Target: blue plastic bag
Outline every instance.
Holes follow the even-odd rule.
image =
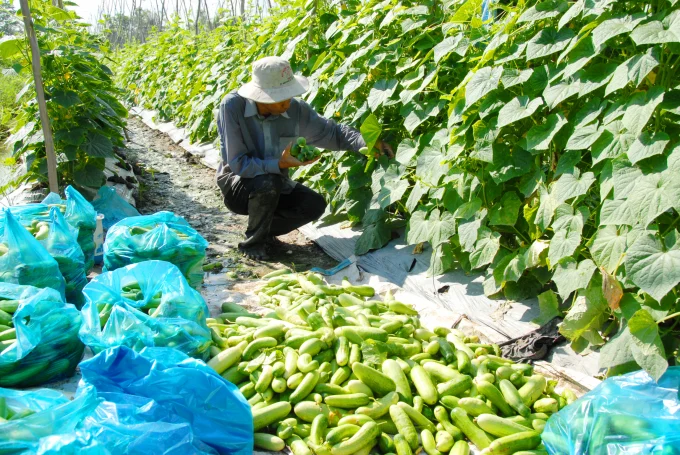
[[[125,347],[107,349],[81,365],[82,378],[77,394],[89,394],[92,390],[104,401],[93,414],[87,416],[79,427],[79,431],[91,434],[112,453],[119,454],[137,453],[172,454],[210,454],[251,455],[253,450],[253,430],[250,406],[238,389],[201,361],[193,359],[174,349],[148,348],[137,353]]]
[[[94,278],[83,290],[86,302],[82,310],[83,322],[80,332],[81,339],[96,353],[113,346],[128,346],[138,351],[145,347],[172,347],[194,357],[206,358],[211,344],[211,335],[206,323],[209,312],[207,305],[199,293],[190,287],[177,267],[165,261],[147,261],[104,273]]]
[[[89,434],[78,431],[71,433],[54,435],[42,438],[39,443],[38,447],[34,450],[35,455],[117,455],[112,453],[102,444]]]
[[[37,451],[42,439],[53,435],[68,434],[73,432],[86,415],[91,414],[100,402],[93,393],[83,393],[72,401],[67,398],[61,393],[55,390],[43,389],[27,391],[20,391],[0,388],[0,400],[4,400],[6,407],[14,413],[25,413],[30,414],[18,419],[0,423],[0,454],[33,453]],[[88,454],[92,455],[107,455],[105,454]],[[6,415],[0,417],[10,418]]]
[[[85,267],[87,272],[94,266],[94,252],[95,248],[94,239],[94,233],[96,226],[96,212],[92,204],[85,199],[75,188],[69,186],[65,189],[66,201],[62,200],[58,194],[51,193],[41,202],[44,204],[57,206],[62,212],[70,225],[78,229],[78,242],[82,249],[85,256]]]
[[[55,207],[51,208],[44,204],[29,204],[27,205],[13,206],[8,209],[25,228],[44,246],[47,251],[57,262],[61,273],[66,283],[65,292],[66,300],[80,308],[84,301],[81,291],[87,282],[87,274],[85,268],[85,259],[81,248],[77,241],[78,230],[68,224],[59,209]],[[0,220],[0,236],[2,236],[3,225]]]
[[[192,287],[197,288],[201,284],[204,274],[202,268],[208,243],[182,218],[177,216],[170,212],[163,211],[152,215],[127,218],[115,224],[109,229],[104,246],[104,264],[105,270],[114,270],[130,264],[155,259],[169,262],[176,265],[184,275]]]
[[[49,287],[58,291],[63,297],[65,290],[65,281],[59,269],[58,263],[34,237],[30,232],[19,223],[9,210],[5,209],[0,214],[0,219],[4,220],[2,232],[0,236],[0,282],[29,285],[41,288]]]
[[[72,376],[83,355],[84,346],[77,335],[82,321],[80,313],[73,305],[65,303],[57,291],[50,288],[41,289],[30,286],[24,286],[5,283],[0,283],[0,309],[12,316],[12,322],[8,324],[16,331],[15,342],[4,348],[0,346],[0,387],[31,387]]]
[[[551,455],[617,455],[662,455],[680,454],[680,367],[670,367],[657,383],[648,373],[641,371],[607,379],[594,389],[549,419],[542,435],[544,444]]]
[[[104,231],[106,231],[114,224],[128,217],[141,216],[135,207],[130,204],[117,193],[114,187],[104,186],[99,189],[97,199],[93,200],[92,204],[96,211],[104,215],[103,224]]]

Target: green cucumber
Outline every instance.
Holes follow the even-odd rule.
[[[499,383],[499,388],[506,402],[520,415],[526,418],[530,416],[531,412],[529,408],[524,404],[522,399],[514,385],[508,380],[501,380]]]
[[[413,452],[409,443],[402,434],[396,434],[393,441],[395,446],[396,454],[399,455],[413,455]]]
[[[477,418],[476,423],[485,431],[493,436],[500,437],[508,436],[512,434],[524,432],[528,431],[527,427],[508,419],[491,414],[483,414]]]
[[[352,370],[359,380],[368,386],[379,396],[383,396],[391,392],[396,391],[396,386],[393,380],[381,372],[373,368],[357,362],[352,365]]]
[[[438,391],[427,372],[421,365],[416,365],[411,368],[410,375],[412,381],[418,393],[423,399],[426,404],[431,405],[436,405],[438,398]]]
[[[491,455],[510,455],[522,450],[532,450],[538,447],[541,443],[541,437],[539,432],[533,431],[526,431],[528,432],[517,433],[494,440],[489,446]]]
[[[428,429],[424,429],[421,433],[421,439],[423,448],[425,452],[429,455],[444,455],[436,447],[436,443],[435,438],[432,432]]]
[[[411,420],[417,430],[427,429],[435,433],[436,429],[434,424],[423,415],[423,414],[406,403],[400,402],[396,404],[404,411]]]
[[[304,378],[297,387],[290,397],[290,403],[295,404],[303,400],[312,392],[317,383],[319,379],[319,371],[311,371],[306,374]]]
[[[397,429],[400,435],[405,439],[412,450],[416,450],[418,447],[418,434],[413,423],[404,410],[396,404],[389,407],[389,414]],[[395,439],[395,445],[396,443],[396,437]]]
[[[494,385],[486,381],[477,381],[477,390],[483,395],[506,417],[514,415],[513,409],[506,401],[500,390]]]
[[[365,415],[373,419],[377,419],[388,413],[390,406],[398,403],[399,399],[399,395],[395,392],[390,392],[383,397],[377,400],[370,405],[358,407],[355,411],[356,414],[361,415]]]
[[[355,409],[361,406],[364,406],[368,404],[370,399],[368,396],[362,393],[356,393],[352,394],[330,395],[324,398],[324,401],[327,405],[339,408],[346,409]]]
[[[349,440],[338,443],[331,448],[331,455],[352,455],[358,452],[368,446],[372,446],[380,434],[380,430],[378,426],[375,422],[368,422],[363,425],[358,432],[353,435]]]
[[[265,433],[254,433],[253,438],[254,446],[261,449],[276,452],[284,451],[286,443],[280,438],[276,436]]]
[[[409,383],[405,373],[397,361],[390,359],[386,359],[382,365],[382,372],[395,383],[396,391],[399,395],[400,400],[411,403],[413,399]]]
[[[286,402],[278,402],[266,407],[255,410],[252,412],[253,416],[253,427],[255,431],[277,422],[283,419],[290,413],[292,408],[290,403]]]
[[[480,449],[486,449],[491,443],[491,441],[484,431],[477,426],[470,420],[465,411],[461,408],[455,408],[450,412],[451,419],[456,427],[460,429],[462,433]]]

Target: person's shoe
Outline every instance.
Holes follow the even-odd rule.
[[[247,245],[239,244],[238,247],[242,254],[247,257],[251,259],[263,261],[269,260],[269,257],[266,251],[266,245],[262,244]]]

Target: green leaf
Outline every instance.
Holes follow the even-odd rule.
[[[422,185],[420,181],[417,181],[410,193],[406,203],[406,208],[409,213],[413,213],[413,212],[418,205],[422,197],[426,192],[426,188]]]
[[[458,231],[459,239],[462,249],[466,252],[470,252],[474,251],[474,247],[476,243],[478,236],[479,231],[482,223],[482,219],[475,219],[475,220],[463,222],[458,227]]]
[[[552,195],[543,185],[539,185],[538,189],[539,195],[539,207],[536,216],[535,223],[543,232],[550,226],[556,208],[559,204],[557,200]]]
[[[476,197],[469,201],[459,206],[456,210],[454,214],[456,218],[464,219],[468,219],[478,214],[482,206],[482,202],[480,198]]]
[[[98,189],[106,182],[106,176],[98,163],[89,161],[81,168],[75,170],[73,177],[75,183],[82,186]]]
[[[589,242],[588,246],[591,256],[596,264],[600,267],[604,268],[608,273],[614,275],[622,261],[623,256],[626,250],[627,243],[626,236],[629,230],[625,227],[619,228],[615,226],[601,226]]]
[[[661,132],[657,133],[653,136],[648,132],[643,132],[630,147],[627,153],[627,155],[631,163],[634,164],[644,159],[654,156],[662,154],[666,146],[670,141],[669,136],[665,133]]]
[[[425,105],[415,104],[414,109],[409,112],[405,119],[404,124],[405,127],[409,133],[413,133],[416,128],[430,117],[435,117],[439,114],[441,107],[441,102],[436,99],[430,99]]]
[[[560,29],[570,23],[580,15],[583,11],[585,4],[585,0],[577,0],[561,18],[558,24],[558,28]]]
[[[526,258],[524,252],[520,252],[516,253],[512,259],[508,263],[504,271],[503,278],[504,282],[518,282],[526,269]]]
[[[570,97],[579,93],[581,89],[581,85],[579,81],[575,81],[570,78],[569,79],[560,81],[559,83],[551,85],[543,90],[543,97],[545,98],[547,106],[553,110],[556,106]]]
[[[604,200],[600,215],[600,226],[621,225],[635,226],[637,223],[637,216],[635,211],[627,201],[618,199],[616,200]]]
[[[658,48],[650,48],[647,53],[635,55],[617,67],[605,91],[605,97],[617,90],[623,88],[631,82],[634,83],[633,88],[639,86],[651,71],[659,65],[659,52]]]
[[[530,68],[524,70],[520,70],[513,68],[504,68],[500,81],[506,89],[523,83],[529,80],[532,75],[534,70]]]
[[[359,74],[353,74],[350,78],[345,84],[343,88],[343,98],[347,98],[362,85],[366,78],[366,74],[363,73]]]
[[[567,11],[568,5],[566,1],[560,0],[545,0],[545,1],[538,3],[524,11],[517,21],[517,23],[521,23],[525,22],[529,23],[558,16]]]
[[[503,74],[503,66],[496,66],[494,67],[483,67],[473,74],[467,83],[466,88],[466,106],[470,106],[479,100],[487,94],[498,87],[501,75]]]
[[[578,97],[580,98],[585,96],[607,84],[612,77],[617,65],[613,63],[597,63],[592,65],[591,65],[584,71],[580,71],[575,74],[574,78],[578,77],[579,90]]]
[[[371,250],[381,248],[387,244],[391,239],[391,230],[386,222],[387,216],[382,210],[372,209],[366,212],[363,221],[363,231],[361,235],[357,240],[355,247],[355,254],[362,255],[367,253]]]
[[[606,126],[600,137],[594,142],[591,148],[591,153],[594,165],[606,159],[615,159],[625,154],[637,137],[637,134],[629,132],[622,122],[617,120]]]
[[[549,241],[540,239],[534,241],[529,248],[525,251],[525,262],[528,269],[546,266],[546,261],[547,251],[550,245]]]
[[[480,120],[473,125],[473,131],[474,145],[469,157],[493,164],[494,160],[493,145],[500,132],[500,131],[496,124],[497,120],[495,118],[488,121]]]
[[[444,243],[435,249],[430,262],[430,266],[427,272],[427,276],[438,276],[454,268],[455,260],[453,249],[450,243]]]
[[[382,209],[385,209],[391,205],[401,200],[401,199],[410,186],[408,180],[400,178],[403,174],[397,165],[390,165],[384,176],[381,180],[381,184],[379,192],[377,195],[377,202]]]
[[[0,59],[9,61],[14,60],[14,57],[25,48],[25,41],[23,36],[18,36],[9,35],[0,37]]]
[[[533,323],[542,326],[546,324],[556,317],[562,317],[562,313],[559,308],[559,303],[556,295],[551,289],[537,296],[540,310],[539,316],[531,321]]]
[[[559,203],[565,202],[569,200],[586,194],[596,179],[592,172],[586,172],[581,175],[579,170],[576,168],[572,174],[563,174],[553,185],[551,193],[555,200]]]
[[[552,265],[556,264],[562,259],[573,254],[581,243],[581,235],[585,222],[588,218],[588,210],[584,207],[580,207],[575,211],[570,205],[562,204],[557,207],[555,213],[555,219],[552,226],[555,234],[551,240],[547,258]]]
[[[109,138],[93,131],[88,132],[86,140],[83,146],[83,150],[90,156],[95,157],[102,157],[100,158],[108,157],[113,155],[113,144]]]
[[[59,105],[64,108],[70,108],[74,106],[82,103],[81,99],[76,92],[72,91],[56,90],[52,95],[51,101]]]
[[[500,234],[484,227],[482,227],[478,232],[478,237],[474,249],[470,255],[470,262],[472,269],[477,269],[489,264],[492,262],[500,247]]]
[[[430,237],[430,227],[429,222],[426,220],[428,211],[424,208],[420,208],[412,213],[407,225],[406,238],[407,244],[414,245],[428,241]]]
[[[598,122],[594,122],[587,125],[580,126],[575,128],[574,132],[570,137],[565,148],[568,150],[585,150],[590,148],[602,134],[604,130],[600,127]],[[580,153],[579,155],[579,162],[580,160]]]
[[[489,213],[489,225],[493,226],[500,225],[514,226],[516,224],[522,202],[515,192],[508,192],[504,194],[499,203],[498,203],[492,207]]]
[[[553,277],[553,281],[557,287],[558,292],[563,300],[567,299],[571,293],[578,290],[587,288],[596,269],[596,265],[590,259],[586,259],[578,263],[571,257],[563,258],[557,265]]]
[[[428,240],[433,247],[434,248],[438,247],[439,245],[448,241],[456,232],[456,223],[453,214],[447,211],[442,212],[438,209],[434,209],[430,214],[428,218],[429,230],[429,236]]]
[[[599,367],[604,369],[615,367],[626,364],[630,362],[635,362],[631,349],[633,342],[630,332],[627,326],[627,322],[624,320],[621,327],[616,335],[608,340],[608,341],[602,348],[600,352],[599,363]]]
[[[417,158],[416,176],[420,178],[423,182],[433,186],[438,186],[439,182],[448,170],[448,166],[442,163],[445,157],[440,148],[431,146],[426,146]]]
[[[539,97],[530,101],[528,96],[520,96],[513,99],[508,103],[499,111],[498,122],[498,129],[530,116],[543,104],[543,99]]]
[[[418,144],[412,139],[406,138],[398,146],[395,159],[398,162],[404,165],[409,165],[418,152]]]
[[[570,28],[564,28],[559,31],[553,28],[549,27],[540,30],[528,43],[526,51],[526,60],[528,61],[548,56],[561,51],[567,46],[575,34]]]
[[[680,42],[680,11],[676,9],[668,15],[664,17],[663,21],[653,21],[637,26],[630,35],[631,39],[638,45],[670,43],[676,43]]]
[[[554,177],[558,177],[563,174],[574,174],[576,171],[576,166],[581,160],[581,154],[579,151],[571,150],[562,154],[559,159],[555,172]]]
[[[677,177],[672,174],[663,173],[659,174],[647,174],[637,181],[627,200],[635,215],[635,220],[647,226],[651,223],[660,215],[671,208],[678,205],[678,195],[677,188],[678,182]]]
[[[647,92],[638,92],[633,95],[625,108],[625,112],[622,121],[623,126],[627,129],[628,133],[637,136],[641,133],[659,104],[663,101],[664,95],[664,89],[658,85],[650,88]]]
[[[601,279],[593,279],[590,285],[587,289],[580,290],[574,304],[568,312],[559,330],[569,340],[575,341],[589,331],[599,329],[608,317],[608,306],[601,289]]]
[[[433,50],[435,63],[438,63],[452,52],[454,52],[462,57],[464,57],[469,46],[469,41],[462,32],[452,37],[446,38],[436,45]]]
[[[658,301],[665,297],[680,281],[680,250],[676,244],[668,249],[657,236],[650,234],[643,234],[628,248],[625,260],[626,275],[633,283]]]
[[[632,354],[638,364],[650,374],[654,380],[657,380],[664,374],[668,367],[665,350],[659,334],[659,329],[657,323],[646,310],[642,309],[634,314],[632,318],[628,321],[628,328],[632,336],[633,345],[631,347]]]
[[[390,80],[380,80],[374,85],[370,92],[367,100],[369,108],[374,112],[388,100],[395,92],[397,85],[397,80],[392,79]]]
[[[560,113],[552,114],[547,117],[544,124],[533,126],[528,132],[526,137],[522,142],[525,149],[529,151],[537,150],[538,151],[548,149],[552,140],[562,127],[568,123],[565,117]]]
[[[593,42],[595,46],[599,46],[615,36],[631,32],[635,27],[647,17],[645,13],[637,13],[632,15],[625,15],[619,16],[606,20],[601,23],[593,30],[592,35]]]
[[[359,129],[368,149],[372,150],[379,138],[382,131],[382,128],[377,118],[372,114],[370,114],[363,123]]]

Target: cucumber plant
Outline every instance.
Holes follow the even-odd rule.
[[[556,317],[564,317],[560,330],[578,352],[600,349],[600,365],[609,375],[642,367],[657,379],[670,364],[680,363],[679,305],[680,249],[677,230],[680,205],[680,150],[678,146],[680,39],[674,31],[680,16],[680,3],[673,1],[637,2],[552,0],[490,3],[492,20],[483,23],[475,0],[420,1],[376,0],[346,4],[344,10],[318,2],[300,19],[299,4],[248,26],[245,42],[240,26],[228,25],[199,37],[175,27],[123,52],[119,80],[135,101],[163,113],[189,129],[193,140],[209,140],[217,137],[212,110],[225,94],[247,81],[250,62],[267,55],[282,55],[314,82],[305,97],[322,115],[359,128],[370,145],[380,137],[398,145],[395,160],[334,153],[293,175],[326,195],[332,213],[364,228],[355,250],[359,255],[388,244],[393,228],[406,225],[405,241],[419,251],[430,245],[430,274],[437,275],[456,268],[484,274],[484,293],[517,301],[537,294],[542,315],[534,321],[541,325]]]

